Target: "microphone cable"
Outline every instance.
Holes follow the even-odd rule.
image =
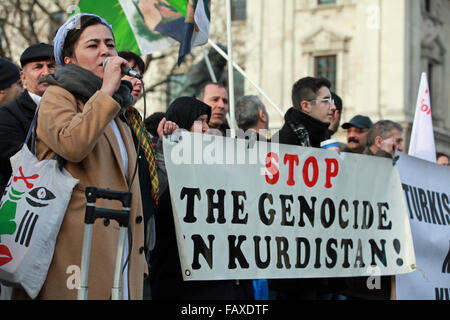
[[[144,130],[146,130],[143,124],[144,124],[145,118],[138,124],[140,127],[140,132],[139,137],[135,136],[138,141],[138,144],[136,152],[136,161],[132,177],[129,181],[128,186],[128,192],[131,192],[131,187],[137,174],[138,168],[139,156],[140,158],[141,145],[144,135]],[[131,223],[129,223],[128,228],[128,245],[129,247],[128,254],[122,269],[122,275],[123,275],[127,266],[128,266],[132,250],[133,243],[132,238]],[[142,77],[142,79],[138,79],[142,82],[144,105],[144,117],[145,117],[147,105],[146,104],[146,94],[144,82]],[[130,299],[130,284],[129,279],[130,269],[128,268],[127,280],[128,284],[127,286],[128,292],[128,299]],[[131,125],[126,115],[124,114],[125,121],[131,130]],[[144,234],[145,232],[145,225],[144,227]],[[144,210],[143,206],[141,210]],[[132,132],[133,136],[135,134]]]

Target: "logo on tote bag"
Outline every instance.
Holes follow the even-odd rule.
[[[0,266],[6,265],[14,259],[9,247],[2,243],[2,235],[13,235],[17,231],[14,241],[22,246],[29,247],[39,215],[33,212],[33,208],[41,208],[47,206],[49,200],[55,199],[55,195],[51,191],[44,187],[36,187],[32,181],[40,177],[37,173],[30,176],[24,175],[22,166],[19,166],[19,176],[13,176],[12,181],[17,188],[17,181],[23,181],[26,189],[31,190],[26,194],[26,190],[23,192],[16,190],[12,185],[9,191],[7,199],[0,207]],[[15,222],[17,211],[17,203],[25,197],[28,205],[24,215],[20,215],[21,219],[19,223]]]

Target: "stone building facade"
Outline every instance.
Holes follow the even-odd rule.
[[[281,110],[285,111],[291,107],[290,91],[293,83],[301,77],[312,75],[322,75],[332,80],[334,90],[343,98],[344,104],[342,123],[357,114],[367,115],[374,121],[381,119],[389,119],[400,122],[404,126],[405,150],[407,150],[414,114],[421,73],[427,72],[431,88],[433,121],[437,150],[450,154],[450,0],[230,0],[232,4],[233,20],[232,24],[234,59],[243,68],[251,79],[259,85]],[[178,44],[153,55],[165,58],[152,61],[145,75],[145,83],[148,90],[146,115],[156,111],[164,111],[173,97],[177,96],[190,67],[202,59],[203,55],[201,48],[194,48],[181,67],[176,67]],[[225,2],[220,0],[211,0],[211,17],[210,40],[223,45],[227,44]],[[243,94],[258,94],[257,90],[235,72],[236,99]],[[59,0],[57,7],[49,0],[48,11],[63,12],[56,16],[64,22],[68,9],[79,1]],[[272,133],[281,128],[284,117],[263,99],[269,111]],[[10,47],[17,61],[25,46],[24,39],[18,38]],[[39,34],[50,33],[51,25],[46,27],[44,21],[37,24]],[[341,128],[336,135],[340,141],[345,142],[345,132]],[[143,111],[143,98],[136,105]],[[11,32],[5,26],[1,32]]]
[[[448,51],[450,43],[450,0],[285,0],[281,1],[259,0],[247,0],[246,32],[247,36],[245,70],[284,111],[291,107],[290,92],[293,83],[299,78],[310,75],[325,75],[334,83],[333,89],[344,99],[343,123],[358,113],[369,116],[372,120],[389,119],[400,122],[405,128],[405,145],[408,147],[421,74],[427,71],[431,90],[433,123],[437,150],[450,153],[450,55]],[[271,108],[271,127],[275,129],[280,127],[283,121],[278,112]],[[338,139],[345,142],[345,132],[341,129],[338,133]],[[257,92],[248,85],[248,92]]]

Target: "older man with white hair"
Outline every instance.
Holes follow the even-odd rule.
[[[403,128],[399,123],[389,120],[380,120],[372,126],[367,135],[367,146],[363,153],[367,155],[372,155],[384,157],[393,157],[396,150],[402,152],[403,150],[403,141],[402,134]]]
[[[241,97],[237,101],[235,107],[235,116],[238,127],[246,132],[246,136],[253,135],[252,133],[256,133],[256,139],[260,141],[260,138],[267,139],[267,133],[269,122],[269,117],[265,106],[259,98],[255,95],[249,95]]]

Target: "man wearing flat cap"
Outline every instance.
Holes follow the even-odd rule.
[[[347,147],[342,152],[346,152],[362,154],[365,149],[367,145],[367,134],[369,130],[372,125],[372,121],[368,116],[357,115],[348,122],[343,124],[342,128],[347,130]]]
[[[0,58],[0,106],[6,104],[15,99],[23,92],[23,88],[22,83],[20,77],[20,71],[18,67],[13,63],[6,59]]]
[[[40,43],[29,46],[21,55],[20,60],[22,71],[20,75],[21,80],[26,90],[14,100],[5,105],[0,108],[0,195],[2,194],[10,177],[12,171],[9,159],[21,148],[38,105],[42,96],[49,85],[46,83],[38,83],[39,79],[54,72],[55,64],[53,50],[53,46],[44,43]]]

